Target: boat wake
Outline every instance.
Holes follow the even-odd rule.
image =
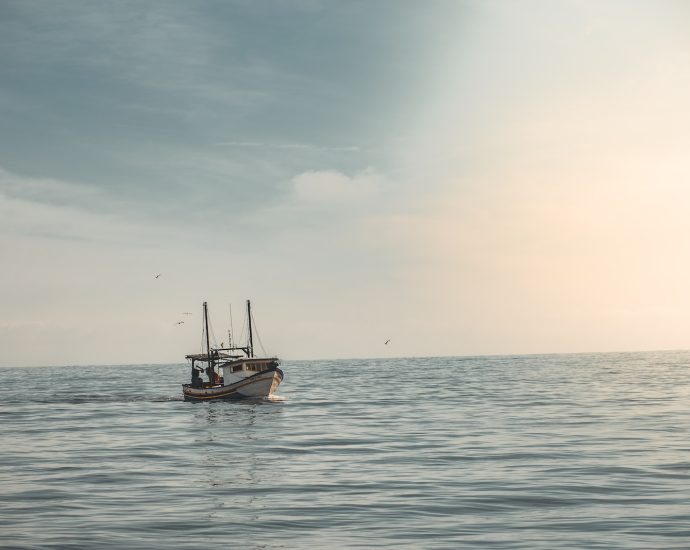
[[[32,403],[39,405],[75,405],[95,403],[107,404],[153,402],[180,402],[185,400],[180,396],[156,396],[152,397],[146,396],[113,396],[91,397],[67,397],[53,396],[55,397],[37,398],[33,399]],[[25,404],[27,400],[16,400],[10,399],[5,401],[5,404]]]

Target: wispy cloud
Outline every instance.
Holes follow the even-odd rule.
[[[318,151],[341,152],[358,152],[362,150],[359,146],[328,146],[300,143],[269,143],[249,141],[225,141],[216,143],[219,146],[246,148],[254,148],[282,150],[305,150]]]
[[[12,173],[0,167],[0,195],[17,199],[40,203],[75,205],[91,204],[95,201],[105,201],[102,190],[89,186],[71,183],[49,178],[27,178]]]
[[[158,219],[145,218],[134,212],[129,215],[123,213],[123,202],[107,191],[96,187],[53,179],[23,177],[0,168],[0,229],[2,233],[19,237],[36,237],[53,240],[57,239],[142,245],[164,241],[176,229]]]

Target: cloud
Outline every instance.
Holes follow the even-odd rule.
[[[370,199],[382,189],[383,178],[370,168],[353,176],[348,176],[340,172],[331,170],[303,172],[292,179],[294,200],[299,204],[326,205],[331,204],[342,206],[352,203],[365,201]]]
[[[119,213],[121,201],[102,189],[55,179],[23,177],[0,168],[0,232],[8,235],[71,240],[79,240],[118,243],[144,244],[164,239],[173,229],[163,224]],[[117,208],[111,208],[115,202],[120,204]]]
[[[317,151],[340,152],[357,152],[361,150],[359,146],[321,146],[303,143],[270,143],[247,141],[227,141],[225,142],[219,142],[215,145],[222,146],[248,148],[257,148],[283,150],[306,150]]]

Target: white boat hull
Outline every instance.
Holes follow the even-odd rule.
[[[271,396],[283,379],[283,374],[282,370],[278,368],[273,369],[261,372],[232,384],[226,385],[217,385],[201,387],[194,387],[189,384],[183,385],[183,393],[186,401],[202,401],[218,399],[261,398]]]

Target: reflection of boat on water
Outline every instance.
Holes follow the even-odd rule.
[[[186,401],[201,401],[219,399],[232,399],[250,397],[269,397],[283,380],[283,372],[279,367],[279,359],[275,357],[255,357],[253,348],[251,304],[247,299],[248,342],[246,346],[234,347],[236,346],[212,348],[210,344],[207,303],[203,302],[204,326],[206,353],[187,355],[187,359],[191,360],[192,374],[191,384],[183,384],[183,393]],[[208,364],[204,370],[197,363]],[[202,369],[208,380],[202,378]]]

